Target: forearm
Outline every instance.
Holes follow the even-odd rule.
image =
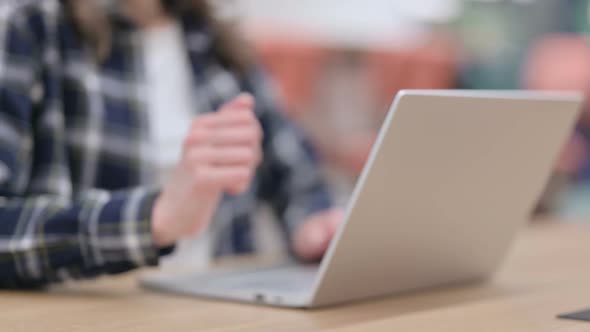
[[[153,242],[150,223],[151,211],[157,192],[139,188],[130,190],[113,192],[103,191],[86,192],[71,201],[64,201],[52,196],[43,196],[7,199],[0,207],[0,287],[37,287],[69,279],[91,278],[103,274],[111,274],[123,272],[140,266],[157,264],[160,252]]]

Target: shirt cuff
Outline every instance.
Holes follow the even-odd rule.
[[[94,223],[90,222],[90,227],[96,226],[94,240],[90,229],[92,247],[95,251],[93,255],[98,266],[119,266],[123,264],[135,267],[146,266],[153,266],[158,264],[160,256],[170,253],[174,247],[158,248],[154,242],[151,227],[151,215],[155,201],[159,195],[159,190],[142,188],[138,188],[127,191],[116,192],[110,197],[104,200],[96,219]]]

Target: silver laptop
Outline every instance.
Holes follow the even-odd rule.
[[[320,265],[308,266],[289,263],[278,266],[208,272],[197,275],[160,275],[142,278],[141,283],[148,288],[181,294],[268,305],[307,308],[324,306],[440,285],[486,279],[502,261],[519,229],[524,224],[542,191],[560,150],[571,133],[582,99],[575,94],[487,91],[456,91],[403,91],[398,94],[381,129],[379,136],[349,202],[346,216]]]

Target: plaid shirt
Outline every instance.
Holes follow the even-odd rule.
[[[28,3],[0,5],[0,287],[36,287],[59,281],[123,272],[140,266],[157,264],[159,256],[169,250],[160,250],[153,244],[150,227],[150,212],[158,193],[155,161],[150,146],[138,34],[131,24],[113,13],[114,42],[110,57],[98,65],[78,37],[58,0],[45,0]],[[225,197],[215,219],[215,255],[250,252],[254,250],[252,218],[261,202],[268,202],[275,212],[287,237],[305,216],[329,207],[329,196],[320,176],[316,159],[304,138],[277,110],[272,91],[260,71],[254,68],[241,79],[226,69],[213,51],[207,26],[188,18],[180,18],[194,77],[195,114],[214,111],[224,102],[243,91],[252,92],[257,102],[256,113],[265,133],[263,144],[264,159],[248,192],[236,197]]]

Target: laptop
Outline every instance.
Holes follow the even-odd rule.
[[[494,272],[505,256],[518,231],[527,221],[549,177],[558,154],[570,135],[579,113],[582,97],[576,94],[525,92],[441,90],[433,91],[410,90],[399,92],[383,124],[373,149],[349,201],[344,219],[320,265],[300,265],[294,262],[271,266],[208,271],[197,274],[160,274],[144,276],[141,280],[142,285],[151,289],[199,297],[284,307],[313,308],[438,286],[486,279]]]

